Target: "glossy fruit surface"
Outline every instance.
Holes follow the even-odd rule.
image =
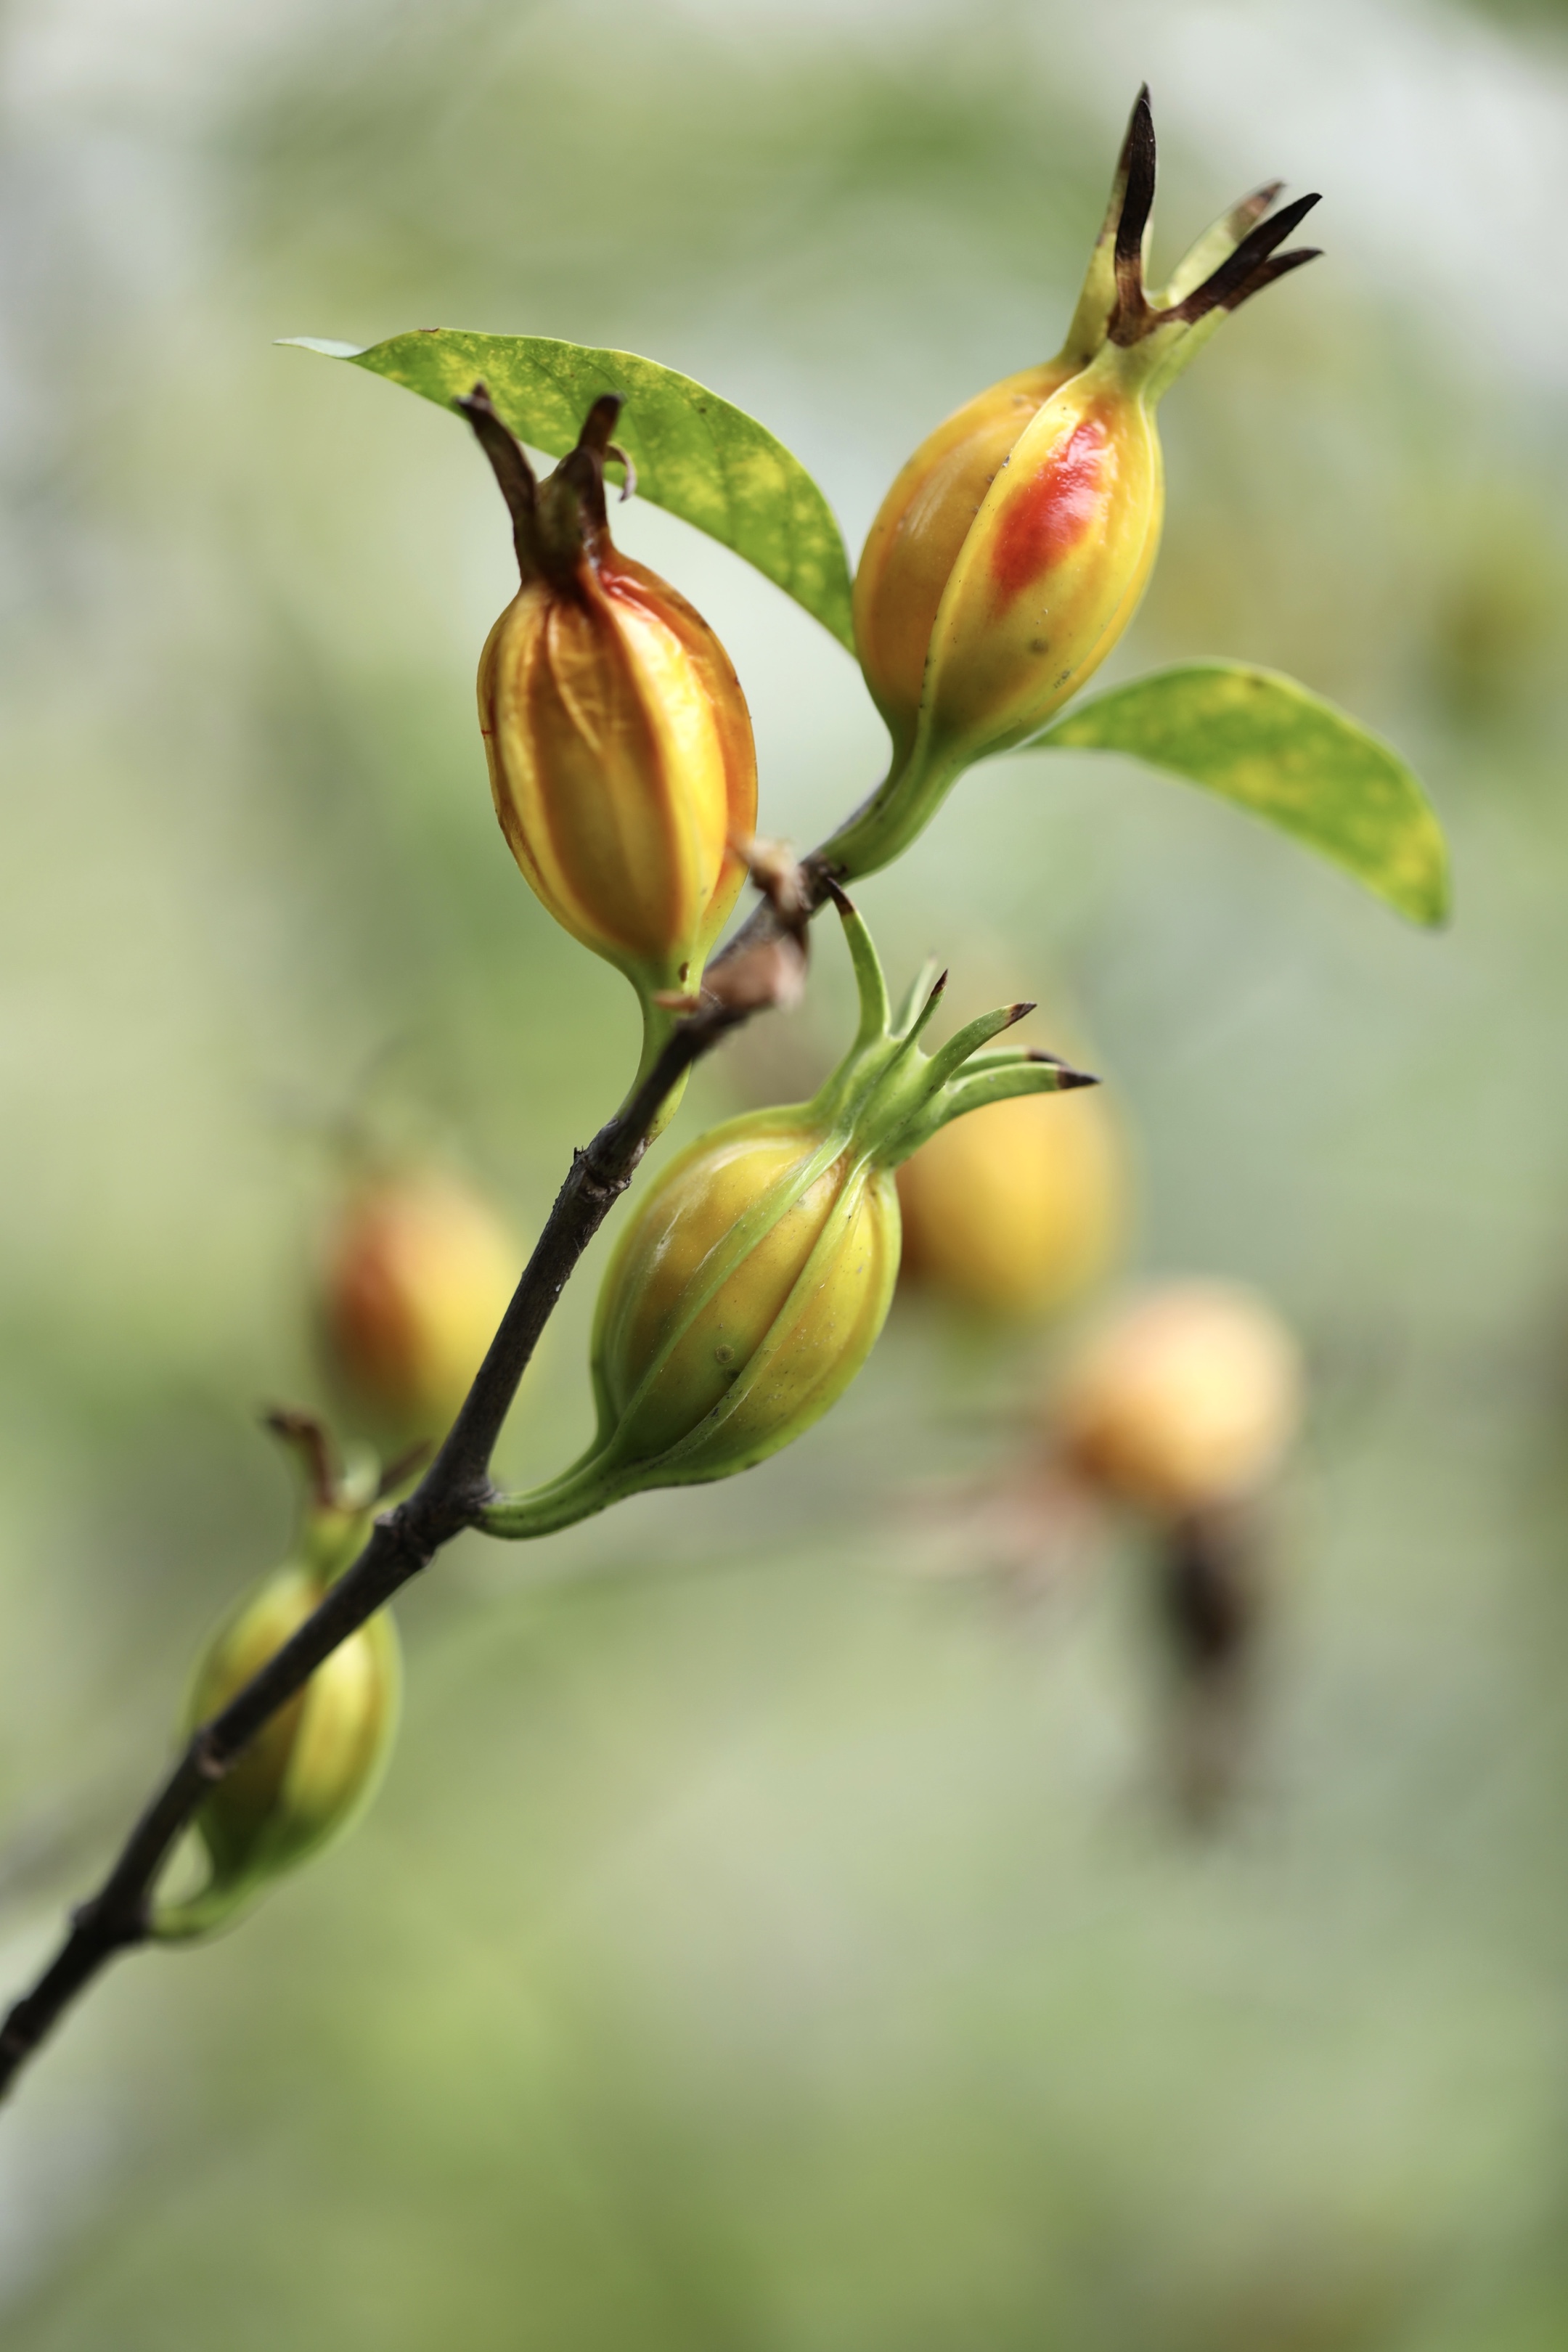
[[[871,526],[855,578],[854,599],[857,647],[870,691],[900,749],[912,741],[929,647],[942,594],[969,530],[1002,467],[1029,421],[1075,370],[1074,363],[1057,362],[1007,378],[968,402],[934,431],[900,469]]]
[[[755,829],[756,767],[749,714],[731,665],[708,625],[668,584],[605,545],[595,563],[585,557],[572,593],[548,577],[527,582],[491,633],[479,664],[479,701],[495,808],[518,864],[542,903],[574,936],[653,989],[687,985],[736,899],[745,871],[729,844]]]
[[[924,693],[938,753],[968,761],[1033,734],[1086,681],[1119,639],[1142,597],[1158,546],[1163,507],[1163,468],[1152,410],[1121,380],[1122,356],[1112,350],[1054,394],[1026,425],[963,541],[939,607],[927,656]]]
[[[691,988],[745,877],[741,846],[755,831],[756,763],[749,712],[732,666],[708,624],[666,581],[616,551],[607,523],[604,465],[626,460],[610,438],[623,402],[611,394],[593,403],[575,447],[542,484],[480,383],[460,403],[489,459],[511,514],[521,587],[486,641],[478,675],[479,712],[496,813],[521,869],[543,904],[575,938],[626,972],[642,997],[650,1055],[663,1031],[655,998]]]
[[[824,1136],[795,1124],[771,1129],[765,1119],[745,1118],[716,1130],[684,1152],[644,1201],[607,1273],[595,1333],[595,1377],[621,1459],[647,1460],[679,1447],[682,1476],[715,1476],[761,1459],[803,1432],[837,1398],[865,1360],[885,1319],[898,1265],[899,1213],[892,1179],[846,1150],[824,1151]]]
[[[304,1688],[273,1717],[202,1804],[193,1824],[209,1864],[209,1881],[194,1897],[160,1913],[156,1930],[164,1937],[186,1937],[220,1924],[268,1879],[298,1864],[348,1827],[375,1790],[395,1729],[400,1693],[399,1654],[392,1617],[384,1611],[342,1643],[316,1670]],[[215,1640],[193,1683],[184,1719],[187,1732],[217,1715],[315,1611],[328,1586],[317,1570],[296,1561],[270,1574]],[[365,1518],[350,1529],[349,1556],[369,1523]]]

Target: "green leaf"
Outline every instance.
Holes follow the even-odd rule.
[[[408,332],[367,349],[307,338],[287,340],[377,373],[446,407],[482,379],[500,415],[522,441],[557,457],[573,447],[591,403],[606,392],[620,393],[627,403],[616,435],[637,467],[638,492],[738,552],[803,606],[853,652],[849,572],[841,533],[821,489],[792,454],[760,424],[692,379],[636,354],[541,337],[485,335],[446,328]]]
[[[1413,772],[1391,748],[1343,713],[1286,676],[1217,661],[1186,665],[1154,674],[1085,703],[1034,740],[1035,748],[1115,751],[1186,778],[1249,809],[1342,866],[1401,912],[1420,924],[1440,923],[1448,910],[1447,854],[1441,826]]]

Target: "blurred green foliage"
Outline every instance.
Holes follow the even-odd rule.
[[[472,719],[472,668],[511,568],[493,487],[458,421],[269,341],[376,338],[435,320],[646,350],[760,415],[829,488],[854,548],[896,464],[960,398],[1056,346],[1132,89],[1148,73],[1164,144],[1156,264],[1252,181],[1324,184],[1323,262],[1228,325],[1163,414],[1172,499],[1163,562],[1113,676],[1209,654],[1288,669],[1391,737],[1427,777],[1456,845],[1457,927],[1425,939],[1286,844],[1171,782],[1025,753],[967,779],[916,852],[863,893],[895,982],[931,946],[954,966],[954,1019],[1013,990],[1075,1003],[1142,1142],[1145,1265],[1261,1281],[1307,1336],[1318,1406],[1281,1517],[1270,1705],[1252,1799],[1207,1843],[1184,1833],[1160,1788],[1157,1679],[1134,1545],[1034,1611],[974,1580],[926,1580],[910,1480],[975,1472],[1015,1444],[1041,1359],[902,1309],[849,1399],[797,1450],[727,1487],[646,1498],[535,1550],[463,1545],[407,1601],[408,1714],[386,1790],[353,1840],[210,1950],[132,1959],[83,2009],[0,2120],[0,2295],[17,2352],[274,2345],[896,2352],[1061,2345],[1079,2352],[1546,2352],[1568,2334],[1563,1425],[1568,1410],[1568,1098],[1555,1078],[1567,981],[1563,387],[1568,335],[1548,253],[1568,95],[1553,36],[1439,5],[1065,6],[470,5],[217,12],[19,0],[1,23],[7,236],[0,291],[6,852],[0,873],[9,1181],[0,1201],[1,1959],[20,1982],[162,1757],[196,1645],[285,1540],[291,1498],[252,1408],[315,1393],[303,1291],[349,1120],[425,1139],[530,1220],[622,1087],[636,1044],[630,992],[550,926],[495,833]],[[766,830],[814,841],[878,775],[882,736],[845,654],[740,561],[634,501],[616,532],[699,603],[734,654],[758,719]],[[693,1088],[678,1129],[821,1073],[847,1034],[847,971],[826,936],[805,1012],[732,1046]],[[507,1439],[509,1473],[549,1474],[588,1433],[584,1333],[597,1264],[573,1290]]]

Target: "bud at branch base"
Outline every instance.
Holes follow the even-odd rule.
[[[1246,198],[1200,239],[1163,293],[1143,285],[1142,249],[1153,198],[1155,148],[1146,89],[1135,105],[1106,217],[1066,342],[1055,360],[1005,379],[965,405],[934,433],[899,474],[869,532],[855,584],[856,642],[868,686],[893,739],[889,777],[820,853],[842,879],[885,866],[917,836],[963,768],[1036,734],[1110,653],[1138,605],[1158,548],[1163,509],[1163,461],[1153,416],[1159,400],[1228,310],[1314,254],[1275,250],[1317,198],[1308,197],[1263,220],[1278,185]]]
[[[900,1217],[893,1170],[953,1118],[1013,1096],[1094,1083],[1041,1052],[991,1045],[1032,1006],[1016,1004],[980,1018],[930,1057],[917,1043],[941,996],[943,982],[924,971],[895,1020],[870,938],[850,903],[837,894],[860,995],[860,1027],[849,1055],[810,1103],[746,1115],[696,1140],[661,1174],[624,1230],[601,1288],[592,1353],[600,1431],[585,1459],[552,1486],[492,1506],[482,1523],[496,1535],[540,1534],[641,1488],[721,1478],[759,1462],[805,1432],[842,1392],[868,1356],[887,1315],[900,1264]]]
[[[401,1680],[399,1650],[391,1613],[384,1610],[344,1641],[318,1666],[302,1690],[273,1717],[202,1803],[192,1826],[206,1864],[206,1881],[191,1895],[154,1906],[153,1932],[163,1940],[186,1940],[226,1925],[273,1881],[343,1832],[369,1802],[383,1773],[396,1726]],[[316,1611],[334,1579],[356,1559],[370,1532],[375,1493],[369,1469],[324,1491],[321,1485],[305,1511],[294,1557],[262,1580],[214,1640],[194,1678],[183,1724],[186,1736],[219,1713]]]

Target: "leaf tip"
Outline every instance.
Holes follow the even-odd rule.
[[[1451,881],[1447,858],[1443,857],[1424,887],[1411,891],[1401,903],[1401,911],[1420,927],[1430,931],[1443,931],[1451,928],[1453,918]]]
[[[277,347],[297,347],[311,351],[322,355],[339,359],[353,359],[360,357],[367,347],[357,346],[331,339],[300,336],[273,339]]]
[[[1453,913],[1451,863],[1447,841],[1441,824],[1415,778],[1411,777],[1412,789],[1420,796],[1421,824],[1416,856],[1412,856],[1396,888],[1389,888],[1385,894],[1391,903],[1414,924],[1429,930],[1443,930],[1450,927]]]

